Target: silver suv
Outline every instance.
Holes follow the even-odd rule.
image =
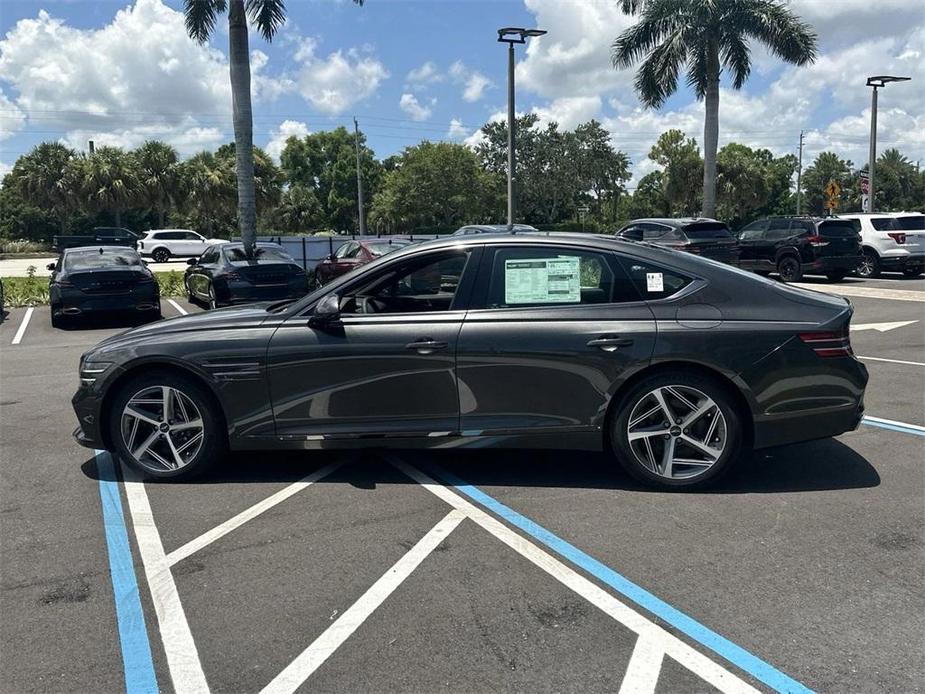
[[[864,257],[857,270],[858,276],[873,278],[879,276],[882,271],[902,272],[906,277],[917,277],[925,271],[925,215],[916,212],[904,213],[841,213],[839,217],[852,220],[859,225]]]

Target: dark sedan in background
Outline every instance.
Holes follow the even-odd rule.
[[[177,478],[193,475],[222,460],[227,450],[383,447],[514,447],[561,448],[611,452],[629,473],[648,483],[682,488],[712,482],[734,464],[743,451],[833,436],[858,427],[868,371],[852,354],[849,337],[852,307],[844,298],[798,289],[692,255],[602,236],[550,235],[456,236],[413,246],[381,258],[298,301],[232,308],[164,321],[112,337],[82,355],[80,388],[73,399],[81,445],[108,449],[150,477]]]
[[[272,243],[257,243],[254,258],[247,259],[242,243],[221,243],[208,247],[199,258],[190,258],[184,278],[184,282],[189,300],[206,304],[211,309],[227,305],[303,297],[308,291],[307,276],[303,268],[279,245]]]
[[[651,218],[633,220],[617,232],[618,237],[633,241],[643,241],[703,256],[726,264],[737,265],[739,256],[737,241],[725,223],[705,218]]]
[[[365,240],[352,240],[345,243],[332,254],[322,259],[315,267],[315,280],[318,285],[325,284],[336,278],[372,261],[384,255],[409,245],[411,241],[404,239],[381,238]]]
[[[154,276],[136,251],[125,247],[110,246],[66,248],[59,257],[58,261],[47,266],[51,273],[49,281],[52,326],[59,327],[66,318],[124,312],[141,317],[154,319],[160,317],[160,299],[158,285]]]

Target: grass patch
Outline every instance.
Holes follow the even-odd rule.
[[[4,300],[4,308],[11,308],[44,305],[49,304],[49,285],[47,277],[35,277],[35,267],[30,267],[31,275],[27,277],[2,277]],[[154,273],[160,289],[160,295],[165,298],[185,296],[185,289],[183,283],[183,273],[175,270]]]

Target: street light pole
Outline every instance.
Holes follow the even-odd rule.
[[[356,162],[357,188],[358,192],[358,227],[359,235],[366,236],[364,205],[363,186],[360,161],[360,148],[358,124],[357,120],[354,116],[355,134]]]
[[[537,37],[548,33],[543,30],[514,27],[507,27],[498,30],[498,41],[508,43],[508,117],[507,188],[507,229],[512,232],[515,215],[515,201],[514,180],[516,159],[515,148],[515,88],[514,84],[515,76],[515,61],[514,44],[525,44],[528,37]]]
[[[875,211],[875,169],[878,101],[878,89],[885,86],[885,84],[893,82],[909,81],[911,77],[901,77],[886,75],[868,77],[866,84],[872,88],[871,115],[871,127],[868,170],[868,207],[866,211],[871,213]]]

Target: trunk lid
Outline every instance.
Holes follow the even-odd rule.
[[[853,223],[848,220],[827,220],[819,223],[817,230],[817,235],[822,238],[824,245],[817,247],[817,257],[836,256],[857,256],[861,253],[860,238]]]

